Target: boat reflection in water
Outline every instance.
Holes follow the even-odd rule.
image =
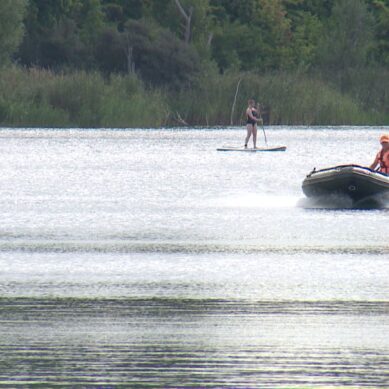
[[[342,165],[318,170],[315,169],[307,175],[302,184],[302,190],[307,197],[313,199],[319,204],[344,206],[348,208],[385,208],[389,199],[389,176],[385,174],[357,165]]]

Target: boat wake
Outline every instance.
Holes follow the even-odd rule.
[[[346,196],[334,195],[329,196],[325,196],[312,198],[301,198],[298,202],[298,206],[302,208],[313,209],[311,208],[324,209],[353,209],[353,203],[352,199]]]
[[[349,197],[344,195],[336,194],[329,195],[319,197],[303,198],[298,200],[297,205],[299,207],[309,209],[345,209],[368,210],[385,209],[389,209],[389,200],[387,196],[383,195],[378,195],[365,198],[359,201],[354,201]]]
[[[290,196],[276,196],[268,195],[248,194],[240,195],[227,197],[220,199],[215,200],[213,206],[232,208],[295,208],[299,199],[298,197]]]

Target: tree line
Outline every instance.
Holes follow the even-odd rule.
[[[208,125],[237,123],[242,115],[240,111],[233,112],[231,107],[234,96],[238,96],[238,104],[243,104],[247,97],[256,97],[268,108],[270,124],[319,124],[350,121],[384,123],[389,115],[387,90],[389,74],[386,68],[389,62],[389,0],[85,0],[1,0],[0,5],[0,84],[12,94],[9,76],[25,84],[16,88],[22,96],[34,97],[31,112],[38,112],[39,106],[57,110],[53,117],[62,116],[62,121],[54,120],[53,124],[88,125],[88,120],[80,121],[78,116],[70,111],[69,102],[58,105],[52,97],[54,86],[61,89],[71,79],[77,78],[87,83],[88,77],[101,80],[102,93],[113,97],[112,85],[120,78],[125,85],[138,85],[117,93],[134,101],[135,94],[144,101],[155,97],[159,115],[156,125],[179,123]],[[5,94],[0,92],[0,123],[18,123],[17,101],[11,106]],[[38,72],[49,90],[40,91],[36,82]],[[317,102],[313,106],[311,87],[322,95],[313,99]],[[107,121],[91,121],[89,125],[111,124]],[[300,103],[296,106],[289,99],[300,98]],[[135,124],[130,116],[122,120],[129,121],[128,126]],[[19,124],[28,124],[30,113]],[[80,104],[91,104],[83,99]],[[327,117],[321,113],[329,110]]]

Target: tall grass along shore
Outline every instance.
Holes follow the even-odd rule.
[[[348,75],[348,86],[345,90],[314,75],[287,72],[259,75],[254,73],[228,72],[223,74],[210,70],[202,72],[192,87],[174,91],[148,87],[135,75],[113,75],[106,77],[97,72],[76,71],[56,73],[46,70],[33,68],[27,69],[14,66],[0,69],[0,125],[16,127],[46,127],[115,128],[154,128],[164,126],[212,126],[243,125],[247,99],[253,97],[262,104],[265,124],[280,125],[374,125],[387,123],[389,118],[387,110],[389,99],[385,91],[389,81],[389,73],[380,73],[380,83],[373,88],[369,87],[369,78],[373,77],[371,73],[364,74],[361,81],[360,74]]]

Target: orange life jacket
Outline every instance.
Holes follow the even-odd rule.
[[[377,155],[379,163],[380,164],[379,171],[383,173],[389,174],[389,151],[388,149],[385,153],[384,150],[381,150]]]

